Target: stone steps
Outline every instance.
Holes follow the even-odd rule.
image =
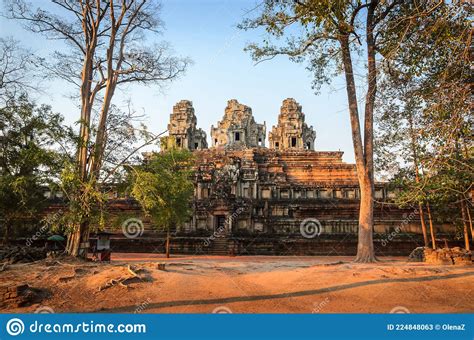
[[[228,246],[229,240],[225,237],[217,237],[211,241],[211,245],[210,247],[209,254],[214,255],[229,255],[229,251]]]

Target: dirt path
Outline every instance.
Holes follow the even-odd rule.
[[[110,264],[83,263],[79,262],[58,263],[45,261],[29,265],[11,266],[0,274],[1,284],[13,284],[26,283],[45,292],[46,298],[39,304],[22,308],[0,310],[4,312],[33,312],[43,305],[57,312],[123,312],[170,313],[343,313],[387,313],[391,312],[436,313],[473,312],[474,266],[435,266],[416,263],[408,263],[398,258],[384,258],[382,263],[366,265],[353,264],[348,257],[179,257],[164,259],[157,255],[139,254],[114,254],[114,261]],[[99,288],[114,279],[127,277],[130,263],[140,276],[99,292]],[[166,263],[166,271],[157,270],[157,263]]]

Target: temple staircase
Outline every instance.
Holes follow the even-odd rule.
[[[211,255],[219,255],[224,256],[229,255],[229,240],[227,236],[221,236],[213,239],[210,246],[209,253]]]

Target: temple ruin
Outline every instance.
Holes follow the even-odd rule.
[[[283,101],[278,119],[278,125],[273,127],[269,135],[269,140],[270,148],[277,149],[299,149],[314,150],[314,142],[316,137],[316,133],[311,125],[309,128],[305,122],[305,116],[302,110],[302,106],[296,102],[293,98],[288,98]]]
[[[228,101],[223,119],[211,129],[212,147],[208,147],[205,132],[197,127],[197,120],[191,100],[182,100],[176,104],[170,117],[169,136],[161,140],[162,151],[177,147],[191,150],[195,156],[194,197],[192,203],[192,218],[172,230],[172,253],[190,254],[271,255],[356,255],[360,194],[355,164],[343,162],[343,152],[314,150],[316,132],[306,124],[302,108],[294,99],[284,99],[278,121],[269,136],[269,148],[265,147],[265,124],[257,124],[250,107],[233,100]],[[394,203],[398,190],[382,182],[375,182],[374,243],[377,253],[387,255],[407,255],[415,248],[423,244],[418,207],[400,208]],[[166,231],[156,229],[149,216],[145,216],[136,201],[126,192],[119,194],[111,188],[108,202],[111,216],[131,216],[142,219],[145,231],[132,241],[121,232],[120,226],[116,226],[113,244],[114,252],[163,252],[166,242]],[[450,221],[438,221],[434,227],[437,237],[453,245],[458,244]],[[61,210],[65,199],[51,194],[49,211]]]
[[[197,120],[192,102],[188,100],[182,100],[173,107],[173,111],[170,117],[170,121],[168,125],[168,130],[169,136],[161,139],[161,146],[162,150],[166,150],[172,147],[176,147],[185,148],[189,150],[199,150],[208,148],[207,141],[207,134],[201,129],[197,128]]]
[[[228,101],[225,111],[223,119],[217,123],[217,127],[212,126],[211,129],[212,147],[221,147],[229,149],[239,149],[257,147],[265,147],[266,129],[266,124],[257,124],[252,114],[252,109],[246,105],[240,104],[237,100],[233,99]]]
[[[173,244],[174,251],[179,253],[304,255],[319,254],[354,254],[357,242],[359,203],[360,194],[355,165],[346,163],[342,160],[343,152],[315,151],[315,130],[306,124],[302,107],[292,97],[283,101],[278,119],[269,136],[269,148],[265,147],[266,124],[257,124],[249,106],[241,104],[235,99],[228,101],[223,119],[211,128],[212,148],[207,148],[204,131],[196,129],[196,118],[190,101],[182,101],[174,106],[169,127],[170,135],[176,146],[194,150],[196,160],[195,173],[195,195],[193,203],[193,217],[186,224],[176,227]],[[413,249],[420,237],[419,218],[412,210],[396,208],[393,202],[397,190],[390,189],[383,183],[375,183],[376,204],[374,209],[375,221],[375,243],[380,244],[397,232],[397,242],[388,242],[384,250],[391,254],[399,254]],[[151,239],[156,232],[149,222],[146,233]],[[441,236],[444,229],[441,223],[437,231]],[[164,151],[171,145],[164,142]],[[140,245],[146,249],[147,242]]]

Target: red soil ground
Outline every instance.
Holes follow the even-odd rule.
[[[113,254],[112,263],[101,263],[61,261],[42,261],[32,264],[10,265],[0,276],[1,284],[17,284],[24,283],[44,291],[46,297],[41,303],[26,307],[13,309],[4,308],[0,312],[34,312],[45,306],[56,312],[199,313],[380,313],[400,312],[423,313],[472,313],[474,309],[474,266],[436,266],[419,263],[408,263],[405,258],[381,258],[382,262],[374,264],[354,264],[348,257],[278,257],[258,256],[230,257],[208,256],[175,256],[168,260],[157,254]],[[127,267],[131,264],[139,276],[101,291],[98,290],[113,279],[130,277]],[[166,263],[166,271],[158,270],[157,263]]]

